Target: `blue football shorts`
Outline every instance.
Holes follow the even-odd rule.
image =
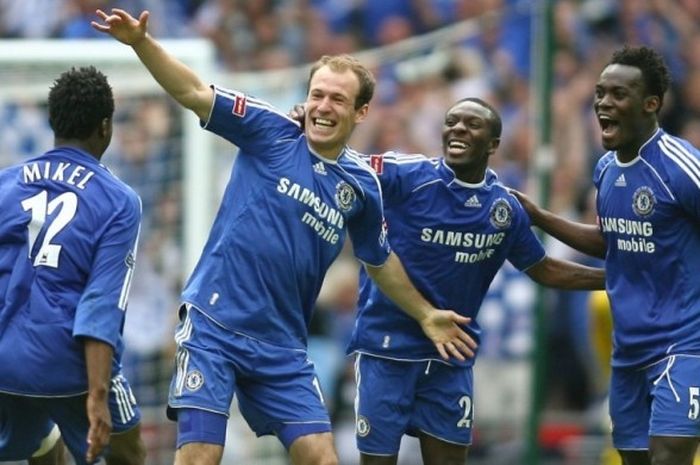
[[[614,447],[621,450],[645,450],[649,448],[649,437],[654,436],[679,437],[700,437],[700,356],[686,355],[672,355],[644,368],[623,368],[613,367],[610,391],[610,414],[613,428],[612,434]]]
[[[87,435],[89,428],[89,422],[86,413],[86,395],[57,398],[31,397],[0,393],[0,461],[21,460],[29,458],[39,447],[42,441],[49,433],[55,424],[60,428],[62,438],[78,465],[86,464],[85,457],[87,450]],[[112,433],[122,433],[136,426],[140,422],[141,414],[127,380],[122,375],[118,375],[111,380],[109,402],[112,424]]]
[[[364,454],[392,456],[398,453],[403,434],[414,436],[424,433],[446,442],[469,447],[472,440],[472,426],[474,414],[473,395],[473,376],[471,367],[456,367],[433,361],[400,361],[363,354],[357,354],[355,364],[355,371],[357,383],[356,416],[356,436],[358,449]]]
[[[176,409],[197,409],[228,416],[233,396],[237,395],[240,412],[257,436],[275,434],[288,449],[294,440],[305,435],[332,431],[330,421],[313,363],[307,357],[307,351],[280,347],[230,331],[220,326],[196,308],[187,304],[181,310],[181,321],[176,331],[175,339],[177,344],[176,365],[170,387],[168,415],[172,420],[178,417]],[[178,437],[178,448],[187,442],[198,442],[223,444],[223,440],[213,440],[210,431],[192,432],[193,424],[189,422],[187,438]]]

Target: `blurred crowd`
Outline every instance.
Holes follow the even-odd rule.
[[[390,47],[412,37],[436,31],[463,21],[476,20],[476,32],[448,44],[430,43],[373,65],[379,82],[368,120],[358,128],[351,142],[355,149],[371,153],[393,150],[437,156],[441,151],[441,124],[446,107],[459,98],[476,95],[492,103],[501,112],[504,128],[500,148],[490,163],[505,184],[530,192],[537,180],[532,175],[541,118],[533,110],[532,22],[537,0],[0,0],[0,38],[99,38],[89,25],[96,8],[108,9],[117,6],[132,12],[151,10],[151,33],[160,38],[207,37],[216,47],[218,71],[226,86],[236,87],[236,73],[284,69],[309,63],[322,55]],[[553,88],[551,97],[553,161],[547,200],[552,210],[592,222],[591,171],[602,150],[591,106],[595,81],[614,49],[624,44],[646,44],[662,52],[672,72],[673,83],[660,118],[665,129],[700,146],[700,2],[696,0],[554,0]],[[172,440],[172,428],[162,421],[173,348],[171,340],[179,291],[186,276],[182,254],[182,130],[178,110],[164,97],[121,99],[117,102],[115,137],[104,162],[136,189],[144,201],[144,230],[125,331],[128,350],[124,364],[141,404],[146,406],[146,436],[152,447],[151,463],[168,462]],[[485,335],[478,370],[487,371],[484,388],[477,426],[493,424],[502,436],[505,424],[524,423],[529,399],[528,357],[532,348],[532,311],[537,299],[535,287],[509,267],[499,275],[479,316]],[[588,412],[605,396],[605,359],[588,334],[597,329],[592,316],[601,303],[586,293],[546,292],[543,299],[548,313],[547,342],[550,369],[545,381],[547,410]],[[333,268],[322,292],[310,342],[335,421],[352,424],[353,379],[342,352],[352,324],[357,288],[357,265],[347,254]],[[0,101],[0,167],[50,148],[52,141],[41,103]],[[551,254],[588,262],[560,244],[548,242]],[[286,104],[302,98],[305,82],[291,83]],[[475,450],[488,447],[489,431],[476,435]],[[257,97],[268,98],[262,89],[256,89]],[[221,155],[230,165],[231,153]],[[502,419],[503,411],[517,416]]]

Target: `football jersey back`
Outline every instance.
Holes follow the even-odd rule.
[[[0,360],[12,355],[12,361],[0,361],[0,390],[34,395],[62,395],[84,392],[87,386],[83,347],[79,337],[93,337],[114,346],[113,374],[118,373],[122,344],[121,333],[132,271],[141,212],[140,202],[136,194],[89,154],[74,148],[62,147],[0,172],[0,250]]]

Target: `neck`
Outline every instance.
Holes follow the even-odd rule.
[[[627,147],[620,147],[617,151],[617,156],[620,161],[624,163],[634,160],[639,154],[641,148],[654,134],[658,130],[658,125],[655,120],[652,125],[640,132],[641,136]]]
[[[101,158],[102,152],[96,148],[93,144],[86,140],[73,139],[55,138],[54,143],[54,147],[72,147],[83,151],[88,153],[98,160],[102,159]]]
[[[321,157],[332,160],[337,160],[344,150],[344,146],[327,149],[320,148],[310,143],[309,140],[308,145],[309,149],[315,154]]]
[[[462,182],[470,184],[477,184],[481,182],[485,179],[485,173],[486,167],[473,168],[454,166],[449,166],[454,172],[457,179]]]

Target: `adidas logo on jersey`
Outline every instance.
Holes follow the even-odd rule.
[[[464,206],[468,207],[477,208],[481,207],[482,206],[476,194],[475,194],[469,198],[465,203]]]
[[[617,179],[614,184],[615,186],[620,187],[625,187],[626,185],[626,180],[624,174],[621,174]]]
[[[324,162],[320,161],[313,165],[313,168],[316,173],[322,175],[326,175],[327,173],[326,171]]]

